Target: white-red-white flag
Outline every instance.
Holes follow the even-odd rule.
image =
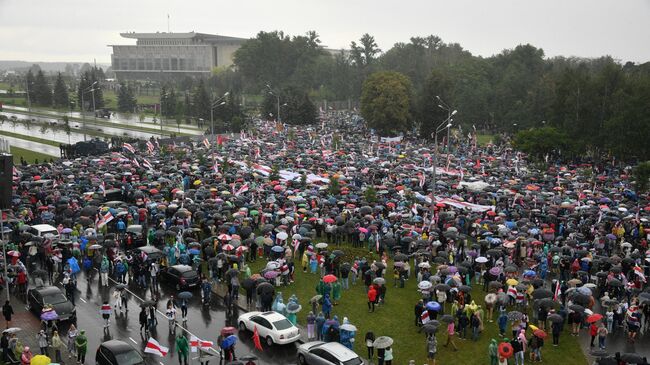
[[[150,353],[161,357],[165,357],[169,350],[168,348],[161,345],[154,339],[153,338],[149,338],[149,339],[144,350],[145,353]]]
[[[421,320],[422,324],[425,324],[429,322],[430,321],[429,314],[427,310],[424,310],[421,315]]]
[[[246,183],[237,190],[234,194],[236,196],[238,196],[249,190],[249,187],[247,183]]]
[[[124,144],[123,142],[123,148],[127,150],[132,153],[135,153],[135,148],[130,144],[125,142]]]

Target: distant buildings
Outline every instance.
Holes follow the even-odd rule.
[[[115,73],[118,80],[156,80],[185,77],[208,77],[214,67],[228,66],[232,65],[234,52],[248,39],[192,32],[186,33],[173,33],[157,32],[155,33],[121,33],[120,35],[125,38],[136,39],[136,45],[109,45],[114,49],[111,58],[112,69]]]

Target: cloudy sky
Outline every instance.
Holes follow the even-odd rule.
[[[167,14],[169,14],[171,32],[191,31],[252,38],[258,31],[282,30],[291,35],[302,34],[309,30],[317,31],[323,43],[331,48],[346,48],[366,31],[375,37],[381,49],[387,50],[396,42],[407,42],[410,36],[436,34],[446,42],[457,42],[474,54],[489,56],[522,43],[530,43],[545,50],[547,57],[556,55],[590,57],[609,55],[621,61],[650,62],[650,0],[351,0],[184,0],[115,0],[107,1],[85,0],[0,0],[0,60],[59,61],[110,62],[110,44],[133,44],[133,40],[122,39],[118,33],[129,31],[144,32],[167,31]]]

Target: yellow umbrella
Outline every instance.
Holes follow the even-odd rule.
[[[527,326],[533,331],[535,331],[539,329],[539,328],[534,325],[530,324]]]
[[[51,359],[48,357],[44,355],[35,355],[31,360],[30,365],[48,365],[51,363]]]
[[[513,278],[511,278],[506,281],[506,284],[510,286],[514,286],[518,284],[518,281],[515,279]]]

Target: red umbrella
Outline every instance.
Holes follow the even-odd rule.
[[[222,250],[225,251],[230,251],[234,249],[234,246],[230,244],[226,244],[222,246]]]
[[[587,318],[587,322],[590,323],[594,323],[602,319],[604,317],[600,314],[596,313],[593,314],[588,316]]]
[[[542,339],[545,339],[547,337],[547,333],[540,329],[538,329],[533,332],[534,335]]]
[[[337,277],[331,274],[330,274],[323,276],[323,280],[324,282],[329,284],[330,283],[337,281]]]

